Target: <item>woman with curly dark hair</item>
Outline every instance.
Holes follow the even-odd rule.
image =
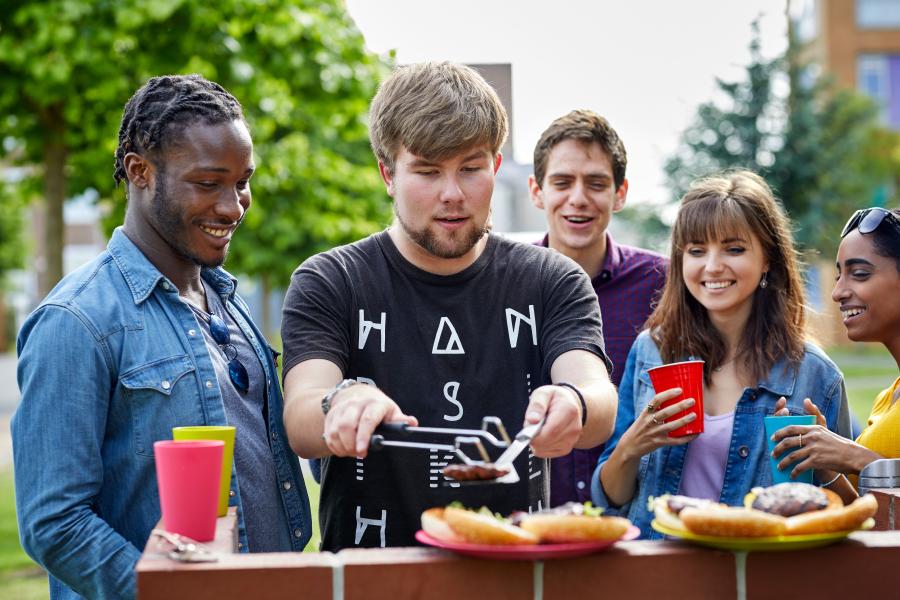
[[[900,369],[900,211],[875,207],[856,211],[844,227],[836,261],[837,275],[831,298],[840,305],[841,314],[849,339],[859,342],[878,342],[886,347]],[[802,459],[793,466],[793,473],[798,474],[809,469],[815,469],[815,475],[848,501],[856,496],[855,477],[867,464],[882,458],[900,458],[900,377],[876,397],[867,425],[855,442],[835,435],[822,426],[821,414],[816,403],[808,400],[806,408],[808,413],[817,415],[819,424],[811,427],[792,426],[783,429],[774,436],[780,441],[774,450],[776,457],[793,448],[799,448],[786,463]],[[802,434],[802,449],[798,442]]]

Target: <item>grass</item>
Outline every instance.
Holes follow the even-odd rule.
[[[41,600],[49,598],[48,584],[46,574],[30,560],[21,548],[19,541],[15,510],[13,479],[11,470],[0,470],[0,598],[14,598],[18,600]]]
[[[19,545],[14,500],[12,474],[10,470],[0,470],[0,598],[15,598],[19,600],[43,600],[49,597],[46,575],[24,553]],[[898,374],[896,363],[881,345],[857,344],[851,346],[829,350],[829,354],[842,370],[845,376],[851,409],[861,424],[865,425],[874,398],[882,390],[891,385]],[[305,551],[310,552],[318,551],[320,537],[317,517],[319,496],[319,486],[305,472],[313,518],[313,536]]]

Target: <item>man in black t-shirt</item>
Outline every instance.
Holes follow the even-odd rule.
[[[291,444],[300,456],[323,459],[320,517],[324,549],[411,545],[423,509],[459,500],[471,507],[485,505],[502,514],[546,506],[549,473],[545,459],[604,442],[613,430],[617,397],[609,378],[598,305],[589,279],[576,263],[559,254],[489,234],[490,199],[507,129],[506,113],[492,88],[473,69],[450,63],[425,63],[399,68],[383,83],[371,106],[371,138],[381,176],[394,203],[395,221],[386,231],[308,259],[295,272],[285,301],[283,325],[285,389],[285,424]],[[515,463],[521,482],[462,488],[443,477],[441,468],[456,459],[447,451],[392,448],[369,453],[369,441],[377,424],[395,422],[434,427],[478,429],[484,416],[498,416],[513,436],[522,426],[546,419],[542,429]],[[453,438],[427,439],[452,444]]]

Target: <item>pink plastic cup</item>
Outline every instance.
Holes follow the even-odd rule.
[[[693,398],[695,402],[694,406],[687,410],[669,417],[665,422],[670,422],[684,416],[691,411],[697,416],[695,420],[668,433],[669,437],[679,437],[702,433],[704,429],[703,394],[703,371],[704,361],[688,361],[665,365],[649,369],[648,373],[657,394],[670,389],[678,387],[682,389],[682,394],[671,400],[662,403],[658,408],[663,408],[689,398]]]
[[[154,450],[163,526],[166,531],[181,534],[200,542],[213,540],[215,535],[224,443],[218,440],[188,441],[163,440],[154,443]]]

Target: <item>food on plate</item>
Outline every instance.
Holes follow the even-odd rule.
[[[467,540],[451,528],[444,517],[445,508],[432,508],[422,512],[421,519],[422,530],[432,538],[443,541],[457,543],[463,543]]]
[[[782,536],[786,530],[785,518],[754,509],[737,507],[718,507],[711,509],[694,508],[688,507],[681,512],[680,517],[685,526],[690,532],[700,535],[749,538]]]
[[[830,490],[799,482],[788,482],[777,484],[766,488],[754,487],[745,499],[745,506],[773,514],[788,517],[816,510],[843,508],[843,502],[837,494]]]
[[[487,481],[495,479],[510,473],[510,466],[498,466],[492,463],[480,463],[478,464],[451,464],[445,467],[442,472],[448,478],[458,481]]]
[[[753,488],[744,503],[757,509],[786,517],[786,535],[793,535],[829,533],[856,529],[877,512],[877,502],[873,496],[868,495],[855,499],[850,505],[844,506],[839,496],[832,491],[803,483],[792,482],[780,484],[766,488]]]
[[[514,525],[507,519],[495,514],[484,508],[478,511],[470,510],[450,505],[444,509],[444,518],[452,530],[463,537],[469,543],[496,545],[522,545],[539,543],[537,536]]]
[[[688,496],[664,494],[658,497],[651,497],[648,502],[650,510],[654,511],[655,519],[669,529],[680,531],[688,531],[680,517],[681,511],[688,507],[713,509],[725,507],[725,505],[714,502],[710,500],[694,498]]]
[[[601,516],[602,510],[585,503],[570,502],[561,506],[532,513],[514,513],[511,519],[523,529],[532,533],[538,537],[541,543],[568,543],[616,540],[625,534],[631,523],[625,518],[611,516],[607,517]]]
[[[629,528],[630,523],[626,518],[601,516],[601,510],[586,504],[571,503],[557,508],[532,513],[516,512],[509,519],[493,513],[484,506],[479,510],[467,510],[456,502],[444,508],[434,508],[424,511],[421,517],[423,531],[433,538],[446,542],[497,545],[523,545],[610,541],[621,538]]]
[[[650,504],[657,521],[669,529],[688,532],[699,535],[741,538],[754,538],[842,532],[857,529],[877,511],[877,502],[873,496],[865,495],[845,507],[837,495],[829,490],[798,482],[787,482],[764,488],[755,488],[745,496],[745,507],[731,507],[709,501],[681,496],[663,496],[651,499]]]

